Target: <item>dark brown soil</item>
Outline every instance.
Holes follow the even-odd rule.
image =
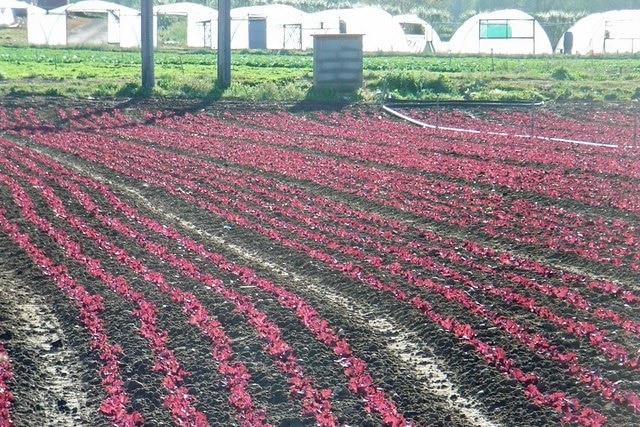
[[[52,126],[43,134],[35,134],[43,124],[3,129],[0,138],[42,154],[81,176],[105,183],[117,196],[144,215],[170,227],[306,300],[351,347],[355,356],[365,361],[374,383],[409,421],[424,426],[564,426],[563,414],[526,398],[524,385],[505,374],[474,351],[474,347],[429,319],[411,304],[340,271],[302,251],[208,211],[177,195],[112,168],[43,144],[41,138],[54,138],[75,126],[60,117],[59,110],[90,111],[97,116],[118,109],[139,122],[146,122],[144,111],[185,114],[205,111],[218,118],[240,111],[287,111],[314,120],[318,111],[345,114],[381,114],[376,105],[284,104],[247,105],[242,103],[205,104],[182,101],[78,101],[34,98],[5,100],[3,107],[10,117],[15,109],[34,108],[38,118]],[[90,346],[90,337],[78,318],[78,309],[8,235],[0,229],[0,338],[11,358],[14,374],[8,384],[14,396],[9,412],[15,426],[52,425],[108,426],[110,422],[98,409],[105,396],[98,373],[101,362]],[[404,240],[435,245],[420,236],[419,230],[431,230],[446,238],[466,240],[541,262],[550,268],[584,275],[583,283],[563,283],[560,275],[543,275],[497,264],[495,260],[477,256],[478,261],[503,273],[518,273],[538,283],[569,286],[595,306],[609,307],[632,322],[640,322],[638,304],[625,304],[616,296],[585,287],[589,281],[608,280],[638,294],[638,273],[627,268],[616,268],[577,256],[556,253],[546,248],[526,245],[429,219],[317,183],[176,149],[175,153],[226,167],[231,171],[275,179],[289,187],[395,221],[408,228],[403,232],[378,224],[379,229]],[[145,249],[139,242],[105,226],[53,178],[57,172],[40,162],[43,173],[38,175],[21,162],[19,169],[44,181],[63,202],[65,207],[153,270],[162,273],[170,285],[192,293],[221,325],[230,339],[235,358],[245,364],[251,376],[248,386],[255,407],[265,411],[268,422],[281,426],[314,425],[314,417],[301,412],[301,400],[291,393],[286,376],[264,348],[264,341],[232,303]],[[209,343],[177,303],[151,283],[100,248],[48,206],[41,189],[29,184],[25,177],[12,176],[34,202],[36,212],[81,245],[84,253],[101,261],[105,270],[120,276],[158,308],[158,327],[168,332],[167,344],[188,374],[184,385],[212,426],[237,425],[238,421]],[[385,425],[379,414],[369,413],[361,395],[350,390],[339,357],[274,296],[186,250],[182,245],[129,219],[93,188],[82,186],[102,212],[127,224],[247,297],[279,327],[282,339],[292,347],[297,361],[319,389],[330,389],[333,413],[341,424],[353,426]],[[131,409],[140,412],[149,426],[172,424],[172,417],[163,405],[162,374],[153,370],[153,353],[138,332],[140,322],[133,314],[135,307],[92,276],[22,214],[9,188],[0,183],[0,204],[10,222],[17,224],[51,258],[68,266],[69,272],[89,291],[105,298],[104,323],[109,338],[123,347],[120,368]],[[293,228],[279,232],[316,250],[329,252],[336,260],[362,264],[362,271],[432,304],[436,312],[472,326],[482,341],[503,348],[521,370],[536,373],[542,393],[562,392],[605,416],[611,426],[630,426],[640,424],[638,413],[621,403],[609,400],[565,372],[567,366],[531,349],[485,319],[438,293],[417,286],[398,275],[296,234]],[[640,393],[640,371],[608,359],[584,337],[579,337],[530,311],[435,272],[400,259],[401,268],[464,292],[483,306],[515,320],[563,351],[574,351],[583,367],[616,383],[621,391]],[[519,288],[503,275],[482,272],[436,255],[437,248],[421,254],[468,276],[471,281],[513,288],[562,317],[593,322],[632,356],[640,351],[640,336],[551,296]],[[392,256],[380,253],[372,242],[394,243],[363,232],[359,242],[340,235],[334,239],[341,245],[359,248],[390,263]],[[221,207],[269,229],[273,225],[231,204]],[[597,210],[565,198],[556,205],[593,215]],[[508,197],[554,203],[549,197],[504,190]],[[596,212],[616,218],[626,217],[637,228],[637,216],[612,208]],[[290,221],[290,225],[315,230],[298,219],[289,219],[275,205],[271,217]],[[107,129],[93,132],[121,141]],[[483,183],[466,183],[484,192]],[[0,173],[12,175],[1,163]],[[338,227],[328,217],[323,224]],[[472,256],[457,246],[462,256]]]

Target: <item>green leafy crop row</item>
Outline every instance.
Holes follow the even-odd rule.
[[[558,55],[528,57],[366,54],[363,59],[363,88],[354,93],[346,94],[314,90],[313,85],[313,54],[308,52],[260,51],[238,51],[232,53],[232,86],[224,91],[216,86],[217,58],[214,50],[189,51],[177,49],[158,50],[155,54],[156,86],[150,91],[141,89],[141,59],[138,51],[103,48],[45,48],[0,46],[0,94],[25,95],[39,94],[82,97],[154,96],[158,97],[223,98],[295,100],[339,97],[357,100],[404,99],[518,99],[522,100],[587,99],[630,99],[640,95],[640,62],[636,56],[575,57]]]

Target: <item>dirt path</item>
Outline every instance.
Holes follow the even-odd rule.
[[[55,307],[50,306],[50,301],[33,290],[35,283],[23,280],[20,270],[7,269],[4,264],[0,264],[0,332],[10,340],[4,341],[10,349],[17,371],[14,395],[16,396],[15,415],[16,425],[36,425],[46,419],[46,425],[56,426],[87,425],[95,421],[96,415],[88,403],[90,399],[83,385],[83,367],[77,362],[80,356],[72,347],[61,325]]]

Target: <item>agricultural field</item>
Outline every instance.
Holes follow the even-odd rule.
[[[323,101],[345,98],[352,102],[359,101],[372,102],[394,100],[439,100],[609,101],[626,102],[640,98],[640,67],[637,55],[609,55],[590,57],[576,57],[564,55],[508,56],[403,55],[383,53],[366,53],[363,59],[363,87],[353,93],[338,93],[313,88],[313,54],[305,51],[233,51],[232,56],[232,79],[230,87],[224,90],[217,86],[217,57],[215,51],[163,48],[155,52],[155,86],[151,90],[141,87],[141,56],[139,51],[102,47],[44,48],[10,44],[3,39],[3,34],[12,29],[0,29],[0,97],[51,96],[78,98],[137,98],[150,96],[172,99],[280,101],[297,102],[308,100]]]
[[[512,426],[585,425],[631,426],[640,424],[640,149],[637,145],[637,112],[624,106],[589,104],[511,108],[458,108],[400,105],[394,111],[431,126],[419,127],[371,104],[339,108],[221,102],[206,105],[183,101],[80,102],[53,98],[6,100],[0,112],[0,426],[54,425],[331,426]]]

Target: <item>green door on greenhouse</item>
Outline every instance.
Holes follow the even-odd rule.
[[[512,30],[508,22],[480,22],[480,39],[512,38]]]

